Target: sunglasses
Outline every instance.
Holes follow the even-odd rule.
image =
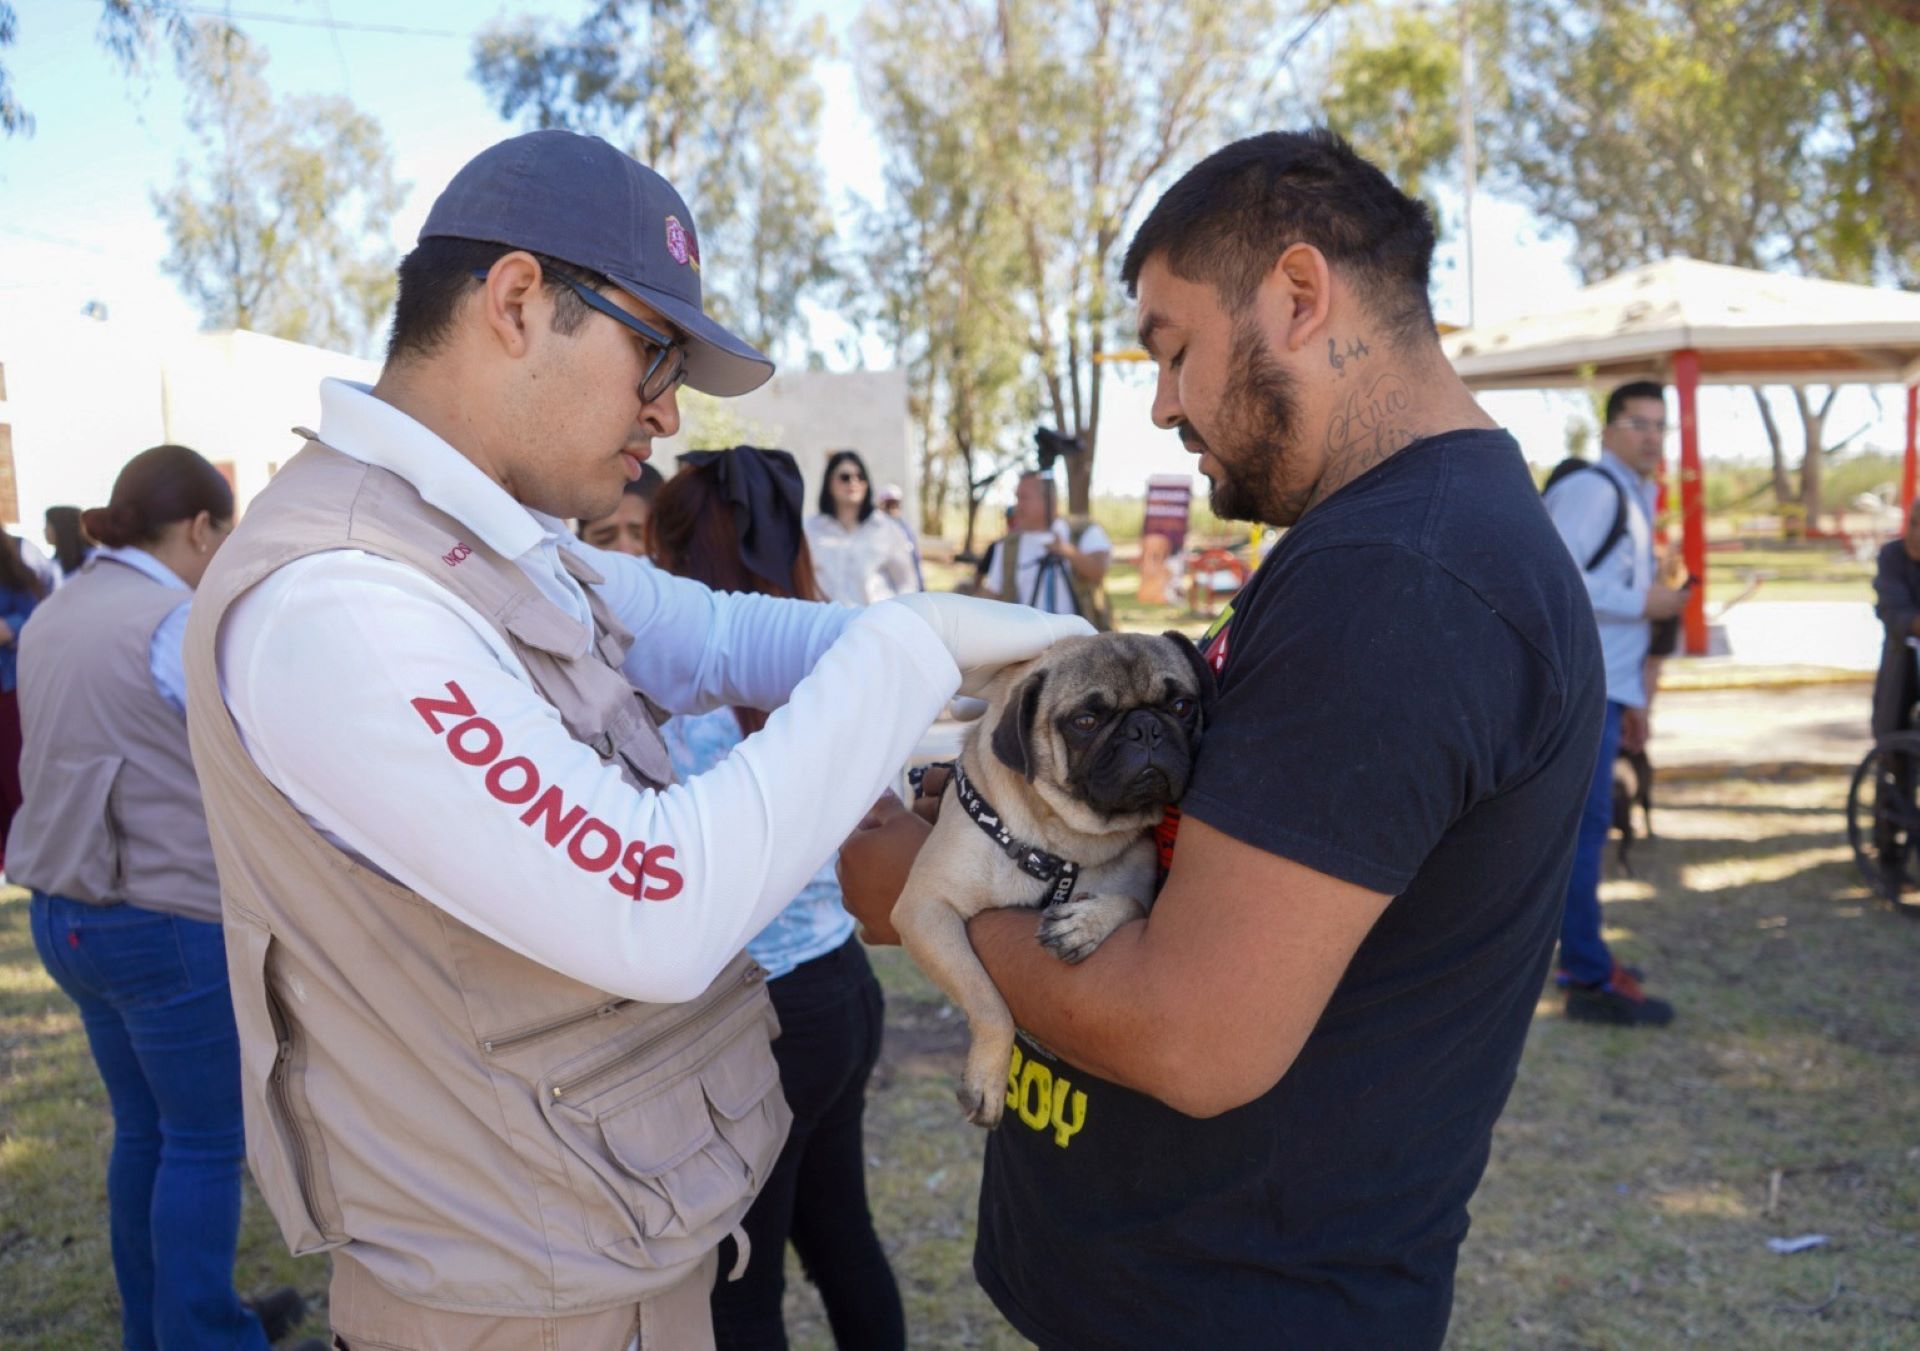
[[[836,473],[834,477],[836,482],[845,483],[863,483],[867,481],[866,477],[856,472],[847,471]]]
[[[594,290],[564,275],[549,270],[545,275],[568,286],[591,308],[617,321],[639,337],[653,351],[648,366],[638,386],[641,404],[649,404],[663,397],[686,378],[686,350],[679,342],[640,320]],[[472,276],[484,281],[489,273],[484,269],[475,269]]]

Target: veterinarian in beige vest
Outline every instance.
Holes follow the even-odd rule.
[[[562,518],[606,515],[641,464],[632,448],[678,429],[677,384],[726,397],[759,386],[772,366],[701,312],[699,242],[688,207],[666,181],[595,138],[541,131],[493,146],[455,176],[403,264],[389,359],[377,385],[323,384],[321,427],[254,503],[200,590],[188,639],[190,722],[221,879],[254,1173],[294,1252],[333,1251],[333,1330],[349,1348],[685,1348],[711,1345],[707,1298],[718,1255],[779,1150],[788,1120],[768,1042],[776,1030],[757,968],[739,954],[850,831],[950,696],[1084,625],[954,596],[915,596],[856,611],[709,591],[574,541]],[[709,774],[676,786],[655,725],[660,714],[724,705],[778,708],[766,727]]]

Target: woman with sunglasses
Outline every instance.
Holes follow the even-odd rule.
[[[863,606],[901,594],[920,590],[911,549],[904,533],[884,513],[876,512],[868,470],[858,453],[850,449],[833,452],[828,461],[818,499],[818,513],[806,520],[806,534],[821,589],[827,599],[843,605]]]

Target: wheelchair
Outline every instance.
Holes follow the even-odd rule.
[[[1908,719],[1909,729],[1882,734],[1859,764],[1851,781],[1846,811],[1848,840],[1858,869],[1868,886],[1904,914],[1920,918],[1920,704],[1916,704]],[[1916,640],[1908,639],[1908,647],[1916,648]]]

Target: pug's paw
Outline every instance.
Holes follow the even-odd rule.
[[[1063,961],[1075,965],[1089,956],[1120,926],[1145,915],[1146,909],[1142,903],[1129,896],[1096,894],[1075,899],[1043,909],[1038,925],[1038,936],[1042,944]]]
[[[1002,1116],[1004,1105],[1004,1092],[995,1087],[995,1091],[982,1092],[970,1085],[965,1085],[955,1090],[955,1095],[968,1121],[977,1126],[990,1130],[997,1126]]]

